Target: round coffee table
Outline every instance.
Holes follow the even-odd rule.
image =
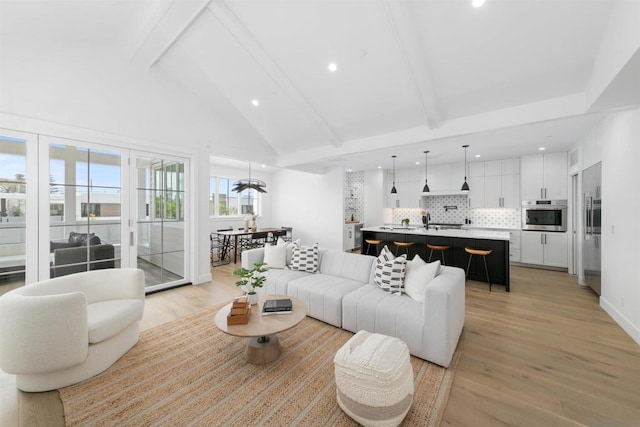
[[[246,359],[251,364],[265,364],[277,360],[283,352],[276,334],[292,328],[303,320],[307,313],[307,306],[297,298],[283,295],[260,295],[258,304],[251,307],[251,315],[248,323],[241,325],[227,325],[227,316],[230,310],[232,303],[227,304],[218,311],[215,316],[215,325],[223,332],[230,335],[247,338]],[[279,314],[263,316],[261,312],[264,301],[268,299],[282,299],[287,298],[292,300],[293,310],[292,314]]]

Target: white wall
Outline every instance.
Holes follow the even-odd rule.
[[[383,188],[384,180],[384,172],[381,168],[377,170],[365,171],[364,184],[364,200],[365,206],[364,217],[362,220],[365,226],[374,226],[382,224],[385,222],[383,216],[384,198],[385,196]]]
[[[275,173],[272,178],[273,185],[272,202],[272,218],[275,225],[293,227],[293,235],[295,239],[300,238],[303,245],[310,245],[318,241],[320,247],[342,250],[343,246],[344,213],[344,196],[343,191],[345,175],[343,168],[336,167],[321,175],[289,170],[283,170]]]
[[[640,343],[640,228],[638,217],[640,210],[640,193],[637,189],[636,171],[640,155],[640,108],[612,114],[605,119],[600,126],[593,130],[581,140],[578,146],[582,153],[581,171],[602,160],[602,290],[600,305],[636,342]]]

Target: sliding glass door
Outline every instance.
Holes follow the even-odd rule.
[[[172,286],[186,282],[187,255],[186,250],[186,224],[187,213],[186,194],[187,162],[182,159],[136,153],[135,158],[135,172],[132,171],[135,181],[136,194],[134,202],[136,213],[136,235],[134,248],[135,264],[145,272],[147,290],[155,290]]]
[[[48,144],[49,183],[48,187],[49,209],[48,219],[49,229],[50,277],[57,277],[84,271],[109,268],[117,268],[121,267],[122,220],[122,153],[113,151],[73,144],[69,141],[57,140]]]
[[[24,284],[37,280],[37,228],[27,228],[28,221],[37,221],[37,185],[37,166],[35,162],[36,157],[34,153],[37,149],[37,135],[6,130],[0,130],[0,295]]]

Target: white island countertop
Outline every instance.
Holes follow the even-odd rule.
[[[362,228],[362,231],[380,232],[417,235],[462,238],[500,240],[510,241],[510,235],[508,231],[495,231],[484,229],[453,229],[439,230],[431,229],[427,230],[423,227],[411,226],[407,227],[395,226],[374,226]]]

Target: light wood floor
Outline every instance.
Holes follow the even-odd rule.
[[[511,293],[504,292],[504,287],[495,286],[490,294],[487,284],[470,281],[467,285],[466,322],[458,349],[461,355],[442,425],[475,426],[517,425],[522,426],[636,426],[640,425],[640,347],[616,325],[597,304],[597,297],[591,290],[577,285],[573,276],[558,272],[520,267],[511,267]],[[184,287],[147,296],[142,327],[146,329],[227,301],[240,293],[233,285],[232,265],[213,268],[213,280],[208,284]],[[56,392],[42,393],[23,393],[16,390],[13,377],[0,372],[0,426],[55,426],[63,424],[61,404]]]

